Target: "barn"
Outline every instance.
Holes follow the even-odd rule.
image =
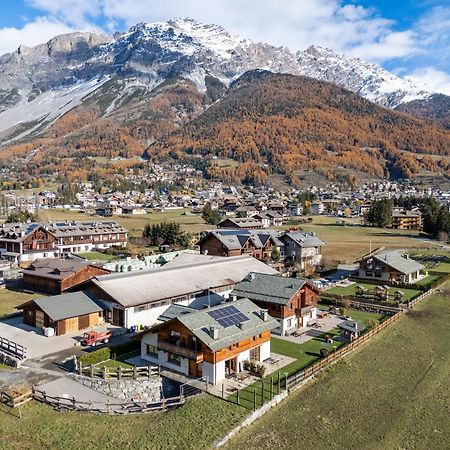
[[[56,335],[63,335],[99,325],[102,315],[102,309],[92,298],[82,291],[54,296],[38,298],[30,301],[17,307],[18,310],[23,310],[23,320],[25,324],[38,328],[53,328]]]
[[[79,286],[89,280],[97,276],[111,273],[110,271],[84,261],[72,259],[39,259],[30,264],[30,266],[22,271],[23,275],[23,282],[26,289],[53,295],[57,295],[69,290],[81,290]]]

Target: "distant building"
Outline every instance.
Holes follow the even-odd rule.
[[[286,232],[279,237],[280,241],[284,243],[284,254],[286,262],[295,263],[300,265],[301,270],[305,270],[309,266],[318,267],[322,261],[322,247],[326,245],[325,243],[312,232],[299,232]]]
[[[226,257],[242,255],[250,255],[259,260],[269,259],[274,248],[278,248],[281,256],[283,252],[283,244],[278,238],[279,233],[273,230],[266,229],[262,230],[226,229],[214,230],[207,233],[198,243],[201,253],[213,256],[219,256]]]
[[[227,377],[244,370],[244,361],[250,361],[260,363],[270,358],[270,342],[271,330],[277,326],[277,321],[271,317],[268,313],[247,299],[243,299],[197,310],[193,308],[176,306],[172,308],[173,318],[153,327],[150,331],[143,336],[141,343],[141,357],[150,363],[158,365],[194,378],[204,377],[212,384],[217,384]]]
[[[407,254],[403,254],[397,251],[388,251],[377,254],[370,254],[364,257],[359,260],[359,278],[393,282],[412,283],[420,278],[420,271],[426,268],[423,265],[409,257]]]
[[[317,303],[319,291],[314,285],[305,280],[297,278],[287,278],[278,276],[256,273],[251,273],[232,290],[230,297],[247,298],[262,308],[267,309],[270,315],[278,320],[278,327],[272,331],[281,335],[289,334],[290,331],[307,326],[309,322],[317,319]]]
[[[105,249],[115,246],[127,247],[128,231],[115,221],[93,222],[68,222],[28,223],[18,223],[4,224],[0,226],[0,255],[2,259],[6,259],[15,263],[20,263],[45,258],[49,258],[68,253],[76,253],[87,252],[97,249]]]
[[[252,218],[226,218],[217,225],[218,228],[222,228],[245,229],[262,229],[264,224],[260,221]]]
[[[422,217],[420,211],[404,211],[396,212],[394,211],[392,215],[392,228],[402,230],[422,230]]]

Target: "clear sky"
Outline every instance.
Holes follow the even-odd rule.
[[[46,41],[55,35],[74,30],[95,30],[107,33],[126,30],[130,26],[139,22],[165,21],[173,17],[190,17],[205,23],[214,23],[222,26],[232,33],[267,43],[287,46],[293,50],[302,50],[313,44],[329,47],[337,52],[359,57],[377,63],[399,75],[416,77],[450,95],[450,0],[180,0],[0,0],[0,54],[14,50],[21,44],[30,46]]]

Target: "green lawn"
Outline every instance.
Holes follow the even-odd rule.
[[[380,321],[383,317],[383,315],[370,312],[369,312],[346,308],[345,310],[345,314],[349,316],[353,319],[357,321],[362,322],[367,326],[368,322],[374,319],[378,321]]]
[[[344,287],[339,286],[326,290],[324,294],[330,294],[348,296],[352,296],[356,295],[356,286],[362,286],[371,291],[374,291],[375,285],[364,283],[355,283],[351,285]],[[405,294],[403,298],[405,302],[412,299],[421,294],[421,291],[415,289],[409,288],[397,288],[391,287],[389,290],[389,294],[393,296],[395,291],[400,290]]]
[[[429,272],[438,271],[436,272],[450,273],[450,261],[446,261],[439,264],[430,269],[429,268]]]
[[[324,339],[325,333],[302,344],[298,344],[282,339],[271,337],[271,352],[295,358],[296,360],[279,370],[264,377],[262,381],[258,381],[241,390],[239,393],[240,404],[250,409],[253,408],[254,400],[254,392],[256,389],[257,401],[257,405],[260,406],[270,399],[270,393],[271,377],[274,381],[274,394],[278,393],[277,385],[278,379],[280,373],[281,387],[285,387],[285,377],[286,373],[290,376],[309,366],[320,358],[320,348],[326,348],[330,351],[333,351],[333,347],[340,348],[344,343],[336,341],[330,344],[326,344]],[[327,332],[327,334],[334,335],[340,334],[336,328]],[[235,402],[237,398],[236,394],[232,394],[227,398],[231,401]]]
[[[96,251],[90,251],[92,252],[79,253],[78,256],[79,256],[86,259],[90,261],[97,261],[95,260],[104,261],[111,261],[117,259],[117,257],[113,255],[111,255]]]
[[[435,275],[430,275],[416,282],[415,284],[421,286],[428,286],[432,283],[440,278],[439,276]]]
[[[449,448],[450,438],[449,416],[450,388],[450,299],[447,293],[447,298],[437,295],[424,300],[410,313],[373,338],[369,344],[352,353],[320,375],[317,381],[299,390],[229,442],[224,448],[228,450],[257,450],[307,448],[334,450],[348,449],[373,450],[398,449],[412,449],[421,450]],[[450,282],[443,291],[450,293]]]
[[[31,294],[18,291],[7,288],[3,289],[0,289],[0,317],[10,313],[17,312],[15,308],[17,306],[33,299],[44,296],[44,294]]]
[[[21,418],[17,418],[18,412],[10,409],[4,405],[0,405],[0,449],[50,449],[59,450],[72,449],[76,450],[97,449],[114,449],[187,450],[208,449],[212,447],[212,443],[238,424],[248,412],[246,409],[211,396],[204,394],[188,401],[184,406],[165,412],[150,413],[145,415],[110,416],[70,412],[57,412],[48,406],[32,402],[21,408]]]

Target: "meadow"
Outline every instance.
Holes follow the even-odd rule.
[[[444,295],[438,294],[426,299],[404,317],[371,340],[370,344],[364,346],[325,371],[313,384],[300,389],[223,447],[228,450],[241,449],[274,449],[286,450],[298,447],[300,442],[302,448],[331,449],[353,448],[374,450],[395,449],[431,449],[450,448],[450,429],[448,425],[450,398],[450,355],[448,350],[450,343],[450,284],[447,283]]]

